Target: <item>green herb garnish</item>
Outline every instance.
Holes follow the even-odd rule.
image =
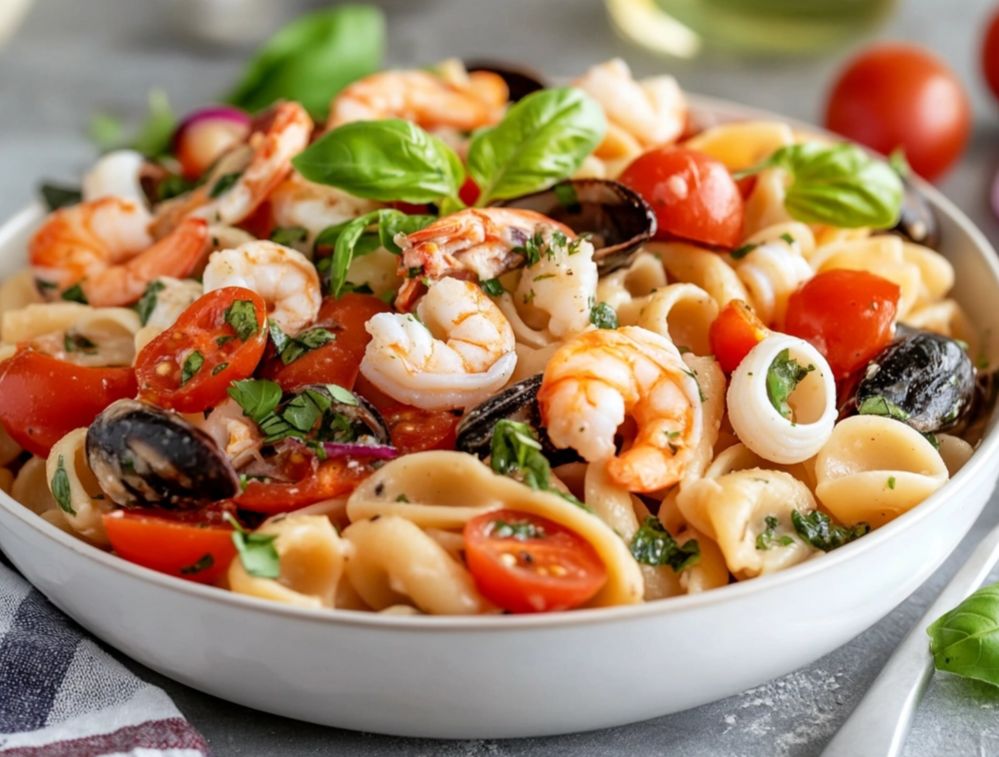
[[[158,302],[158,294],[166,288],[165,283],[157,279],[148,283],[142,296],[134,307],[138,315],[143,326],[147,325],[149,320],[153,313]]]
[[[193,575],[213,567],[215,563],[214,558],[211,553],[206,553],[194,563],[190,565],[181,568],[180,573],[184,575]]]
[[[604,302],[600,302],[592,308],[589,321],[599,329],[617,329],[619,325],[617,314],[611,306]]]
[[[274,545],[277,536],[247,532],[230,513],[226,513],[224,517],[234,528],[231,538],[244,568],[251,576],[274,579],[280,577],[280,562],[278,553]]]
[[[96,354],[97,350],[97,345],[92,341],[82,335],[67,331],[64,337],[64,348],[67,353],[77,352],[81,352],[85,354]]]
[[[224,317],[225,322],[233,328],[241,342],[245,342],[258,332],[257,314],[253,302],[249,300],[236,300],[225,310]]]
[[[768,398],[782,416],[789,419],[793,416],[787,400],[798,385],[811,371],[815,370],[814,365],[802,366],[795,360],[789,357],[789,349],[784,349],[777,356],[768,369],[766,380]]]
[[[57,468],[51,481],[50,488],[53,496],[59,508],[68,514],[74,516],[78,513],[72,508],[71,497],[71,488],[68,474],[65,468],[64,457],[60,455],[57,462]]]
[[[836,524],[825,514],[817,510],[804,515],[795,510],[791,511],[791,520],[796,532],[807,542],[817,549],[828,552],[860,537],[870,532],[870,526],[863,522],[851,527]]]
[[[668,565],[677,573],[696,564],[701,556],[699,545],[696,539],[689,540],[679,546],[657,517],[651,515],[646,517],[629,544],[629,549],[635,560],[646,565],[657,566]]]
[[[180,386],[184,386],[189,381],[201,370],[204,364],[204,356],[198,351],[194,351],[186,358],[182,367]]]

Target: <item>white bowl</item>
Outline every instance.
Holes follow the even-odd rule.
[[[885,527],[829,554],[779,573],[704,593],[642,605],[540,616],[464,617],[407,617],[297,609],[178,580],[118,559],[68,536],[4,495],[0,495],[0,546],[28,579],[65,612],[98,637],[151,668],[204,692],[261,710],[321,724],[398,735],[455,738],[529,737],[603,728],[663,715],[726,697],[812,662],[871,626],[911,594],[946,558],[978,517],[999,475],[999,435],[994,414],[983,442],[968,464],[939,493]],[[959,211],[930,187],[920,185],[941,218],[943,250],[957,270],[956,294],[979,327],[999,334],[999,271],[990,245]],[[25,242],[41,213],[31,208],[0,228],[0,277],[23,267]],[[721,119],[760,117],[757,111],[701,99],[698,106]]]

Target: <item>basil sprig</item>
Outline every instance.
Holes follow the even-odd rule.
[[[347,273],[353,259],[369,253],[382,246],[397,255],[402,251],[394,242],[394,237],[400,233],[409,234],[423,228],[434,221],[437,217],[425,215],[407,215],[395,209],[378,209],[347,222],[323,230],[314,242],[316,248],[333,246],[334,250],[332,256],[319,260],[317,267],[324,278],[329,276],[329,291],[335,297],[339,297],[345,285]]]
[[[972,594],[955,608],[942,616],[927,628],[928,635],[936,669],[999,685],[999,584],[992,584],[981,588]]]
[[[292,160],[293,165],[307,180],[340,188],[354,196],[382,201],[399,200],[412,203],[431,203],[448,196],[456,196],[465,179],[465,170],[458,155],[442,141],[410,122],[398,118],[376,121],[361,121],[345,124],[328,132]]]
[[[679,545],[655,516],[647,516],[629,544],[629,550],[637,562],[652,566],[668,565],[677,573],[698,563],[702,557],[697,539],[691,539]]]
[[[383,13],[373,5],[345,4],[299,16],[269,39],[254,56],[246,67],[239,83],[225,98],[228,103],[252,112],[261,110],[281,99],[299,101],[317,120],[325,120],[331,99],[348,84],[379,69],[385,45],[385,23]]]
[[[887,163],[873,158],[858,146],[847,143],[830,145],[817,142],[806,142],[780,148],[761,164],[735,175],[739,179],[771,167],[783,169],[791,176],[792,182],[786,191],[785,208],[796,219],[806,223],[816,223],[848,228],[869,227],[878,229],[891,228],[898,222],[904,191],[899,174]]]
[[[469,173],[482,190],[476,205],[483,206],[493,200],[511,198],[544,189],[573,174],[602,140],[607,127],[602,107],[582,90],[570,87],[537,91],[527,96],[512,107],[499,125],[477,131],[471,140],[467,161]]]

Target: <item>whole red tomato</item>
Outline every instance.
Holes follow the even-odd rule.
[[[929,180],[936,178],[955,162],[962,152],[968,137],[971,123],[971,107],[963,85],[948,67],[934,55],[918,46],[894,43],[883,43],[871,47],[850,62],[837,80],[830,94],[825,119],[827,128],[886,155],[901,147],[914,171]]]

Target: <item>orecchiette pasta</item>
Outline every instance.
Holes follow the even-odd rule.
[[[86,461],[86,429],[77,429],[55,444],[46,463],[46,479],[54,497],[58,500],[57,487],[61,487],[65,501],[59,501],[66,522],[88,540],[103,545],[109,544],[102,521],[102,515],[113,508],[113,503],[104,493]]]
[[[732,299],[747,300],[748,296],[744,287],[734,270],[717,254],[692,245],[676,242],[669,243],[651,243],[645,246],[647,250],[659,256],[666,271],[671,280],[696,285],[714,298],[720,309]]]

